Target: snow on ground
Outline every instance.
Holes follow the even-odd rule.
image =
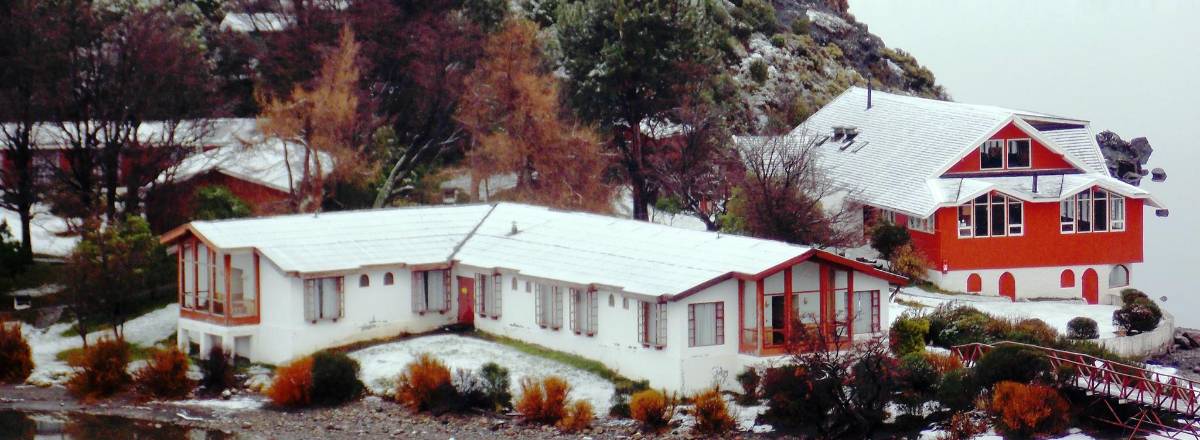
[[[233,397],[227,400],[219,399],[193,399],[177,401],[165,401],[159,403],[187,407],[209,408],[225,414],[258,409],[263,407],[267,400],[260,396],[255,396],[243,395]]]
[[[68,255],[79,240],[79,236],[59,236],[67,230],[67,223],[61,218],[49,214],[45,208],[37,205],[34,209],[35,214],[31,222],[32,251],[36,254],[47,255],[59,257]],[[14,239],[18,240],[22,237],[19,213],[4,208],[0,208],[0,222],[7,222]]]
[[[524,353],[504,345],[475,338],[456,335],[433,335],[380,345],[348,353],[360,363],[360,379],[376,394],[390,394],[394,392],[396,379],[407,364],[414,360],[420,353],[428,353],[441,360],[451,370],[461,369],[478,370],[485,362],[494,362],[510,371],[511,386],[514,396],[519,394],[519,384],[522,378],[527,376],[538,377],[550,375],[560,376],[571,385],[570,398],[590,401],[597,415],[608,414],[614,390],[612,383],[592,373],[548,359]]]
[[[990,296],[964,295],[948,295],[929,292],[915,288],[909,287],[902,289],[897,298],[929,306],[926,311],[943,303],[952,302],[973,307],[992,316],[1016,319],[1035,318],[1043,320],[1062,334],[1066,334],[1068,321],[1076,317],[1087,317],[1097,321],[1100,338],[1115,337],[1115,328],[1112,324],[1112,314],[1119,307],[1111,305],[1089,305],[1076,300],[1048,301],[1027,301],[1011,302],[1006,298]],[[914,308],[894,301],[889,304],[889,319],[893,320],[904,312]]]
[[[57,360],[55,355],[65,350],[82,346],[81,339],[77,336],[62,336],[63,332],[69,330],[71,325],[67,323],[59,323],[44,329],[38,329],[27,324],[22,324],[22,331],[30,345],[35,367],[27,383],[42,386],[62,384],[72,372],[71,368],[63,362]],[[124,327],[126,341],[144,346],[151,346],[176,332],[179,313],[177,304],[172,304],[130,320]],[[111,330],[99,330],[89,334],[89,341],[93,341],[102,336],[112,336]]]

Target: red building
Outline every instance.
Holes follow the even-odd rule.
[[[1080,297],[1091,303],[1111,303],[1115,294],[1131,284],[1134,265],[1143,261],[1143,207],[1163,207],[1147,191],[1112,178],[1087,121],[1018,110],[924,99],[851,88],[817,112],[791,134],[816,142],[822,164],[831,178],[848,191],[849,197],[864,205],[864,225],[881,219],[908,227],[915,245],[931,264],[930,279],[944,289],[1013,298]]]

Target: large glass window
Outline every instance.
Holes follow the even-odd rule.
[[[959,237],[1017,236],[1023,234],[1023,204],[1021,200],[998,193],[980,195],[971,202],[959,207]]]
[[[1066,233],[1073,233],[1075,230],[1076,217],[1075,208],[1075,203],[1073,199],[1069,199],[1061,202],[1060,205],[1060,220],[1061,232]]]
[[[1092,207],[1090,190],[1076,195],[1077,215],[1077,232],[1090,232],[1092,229]]]
[[[1031,164],[1030,139],[1014,139],[1008,141],[1008,159],[1007,168],[1028,168]]]
[[[440,270],[414,272],[413,309],[414,313],[421,313],[429,311],[442,312],[447,311],[449,303],[446,286],[448,279],[445,271]]]
[[[1061,202],[1060,207],[1060,229],[1061,233],[1123,231],[1126,227],[1126,201],[1123,196],[1098,188],[1094,188],[1079,193]]]
[[[1112,195],[1110,199],[1111,207],[1111,231],[1123,231],[1125,228],[1125,198],[1116,195]]]
[[[853,331],[855,335],[862,334],[876,333],[880,331],[880,293],[877,289],[873,291],[858,291],[854,292],[854,306]]]
[[[958,214],[958,237],[968,237],[972,236],[973,220],[973,210],[972,205],[968,204],[959,207]]]
[[[1004,146],[1002,140],[990,140],[983,143],[980,148],[980,169],[986,170],[989,169],[1000,169],[1004,168]]]

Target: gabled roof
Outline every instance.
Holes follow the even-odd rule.
[[[219,147],[193,154],[185,158],[176,166],[164,171],[157,179],[160,183],[169,181],[180,182],[211,172],[217,172],[249,182],[256,183],[286,193],[303,178],[303,148],[296,144],[273,138],[265,140],[235,140]],[[323,151],[320,155],[322,168],[325,173],[330,172],[334,165],[334,158]]]
[[[419,265],[455,262],[472,266],[513,271],[528,276],[584,285],[596,285],[649,296],[673,295],[734,274],[760,274],[789,261],[797,262],[817,254],[823,259],[843,263],[896,283],[904,278],[869,267],[856,266],[853,261],[804,246],[740,236],[683,229],[641,221],[513,203],[491,205],[436,206],[296,215],[240,220],[191,222],[163,236],[165,242],[173,241],[189,231],[221,250],[256,248],[282,270],[301,274],[346,271],[385,265]]]
[[[864,203],[923,217],[929,216],[939,207],[951,204],[960,183],[939,181],[946,170],[983,141],[1010,123],[1016,125],[1095,179],[1108,176],[1105,162],[1087,122],[1041,113],[991,106],[959,103],[899,95],[875,91],[871,93],[871,109],[867,108],[868,90],[852,86],[813,115],[789,134],[801,142],[821,139],[831,135],[834,127],[853,127],[858,132],[851,143],[828,141],[817,147],[822,166],[838,185],[855,192],[855,197]],[[1148,193],[1124,183],[1120,192],[1148,198]],[[965,182],[964,186],[988,184],[980,182]],[[955,192],[948,194],[948,186],[955,186]]]

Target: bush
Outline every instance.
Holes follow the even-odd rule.
[[[227,187],[219,185],[199,187],[194,194],[194,205],[193,220],[217,220],[249,217],[252,213],[246,202],[231,192]]]
[[[743,22],[754,30],[766,34],[771,34],[778,26],[778,22],[775,9],[769,2],[761,0],[743,0],[740,6],[732,12],[735,18]]]
[[[66,385],[68,391],[76,397],[87,401],[110,396],[120,391],[132,380],[126,370],[129,360],[129,351],[127,346],[124,342],[106,338],[102,338],[86,349],[75,365],[77,369]]]
[[[1048,360],[1039,352],[1028,348],[1009,345],[1003,345],[993,349],[979,358],[972,370],[973,376],[979,387],[988,388],[999,382],[1006,381],[1029,383],[1036,381],[1042,381],[1049,382],[1053,376],[1053,370]]]
[[[32,372],[34,365],[31,355],[31,349],[22,332],[20,323],[9,324],[0,318],[0,383],[13,384],[23,383]]]
[[[1071,339],[1096,339],[1099,337],[1098,328],[1098,324],[1095,320],[1085,317],[1076,317],[1069,321],[1068,326],[1067,337]]]
[[[734,419],[730,416],[726,402],[717,389],[713,388],[700,393],[693,398],[694,410],[694,416],[696,420],[696,428],[699,432],[704,434],[719,435],[724,434],[731,430],[735,425]]]
[[[1048,346],[1053,344],[1058,338],[1058,333],[1056,329],[1050,326],[1042,320],[1034,318],[1035,319],[1023,319],[1013,324],[1011,330],[1003,338],[1007,340],[1043,346]]]
[[[944,347],[949,348],[954,346],[972,343],[986,343],[991,341],[988,335],[988,327],[994,320],[989,316],[981,312],[977,312],[964,315],[960,318],[949,323],[940,333],[938,337]]]
[[[934,368],[941,375],[951,371],[963,368],[963,364],[961,360],[958,356],[951,354],[929,353],[925,353],[925,357]]]
[[[900,274],[912,280],[924,280],[928,277],[928,273],[930,265],[924,254],[915,248],[910,244],[904,244],[895,249],[889,261],[893,272]]]
[[[889,332],[889,349],[897,356],[902,356],[912,353],[918,353],[924,351],[928,334],[930,329],[930,322],[926,319],[921,318],[909,313],[904,313],[894,321]]]
[[[286,407],[302,407],[310,405],[312,401],[313,380],[312,375],[313,358],[305,357],[277,369],[272,383],[266,394],[274,404]]]
[[[1113,325],[1125,330],[1131,334],[1136,334],[1154,330],[1161,320],[1162,313],[1157,304],[1148,298],[1142,297],[1134,297],[1131,302],[1124,305],[1119,309],[1113,312]]]
[[[520,385],[521,393],[516,405],[516,409],[527,421],[549,425],[555,425],[566,416],[567,399],[570,389],[569,383],[557,376],[547,376],[540,381],[529,377],[523,378]]]
[[[752,404],[758,400],[759,396],[759,385],[761,381],[761,377],[757,370],[753,368],[747,368],[737,375],[736,378],[743,391],[738,400],[744,404]]]
[[[769,39],[773,47],[780,48],[786,48],[787,44],[787,37],[782,34],[775,34]]]
[[[902,384],[910,390],[920,395],[927,395],[932,393],[940,379],[941,374],[924,353],[909,353],[901,358],[900,362],[901,378]]]
[[[1121,291],[1120,294],[1123,305],[1128,305],[1133,304],[1136,300],[1141,299],[1149,299],[1148,295],[1141,291],[1137,289],[1131,288],[1126,288]]]
[[[1054,388],[1040,385],[1030,385],[1007,381],[996,383],[989,408],[996,417],[996,427],[1005,434],[1024,437],[1055,434],[1063,430],[1069,423],[1069,405]]]
[[[483,382],[484,394],[486,398],[490,403],[493,410],[500,410],[507,409],[512,407],[512,396],[510,390],[510,378],[508,370],[493,362],[488,362],[483,365],[480,370],[480,376]]]
[[[793,33],[797,35],[804,35],[808,34],[811,22],[807,15],[806,11],[801,11],[803,12],[796,17],[792,23],[791,28]]]
[[[145,398],[168,399],[180,399],[186,397],[195,386],[195,382],[188,378],[187,374],[189,365],[187,356],[176,348],[172,348],[164,350],[157,350],[151,355],[146,364],[134,373],[134,381],[135,387],[139,394]]]
[[[881,221],[871,229],[871,247],[877,251],[883,259],[890,261],[898,249],[911,242],[911,237],[907,228],[885,221]]]
[[[769,72],[769,68],[766,62],[761,59],[756,59],[749,65],[749,71],[752,79],[759,83],[764,83],[768,78]]]
[[[970,440],[978,437],[988,431],[988,423],[984,420],[979,420],[972,416],[972,413],[966,412],[957,412],[950,418],[945,427],[943,432],[937,436],[936,440]]]
[[[633,419],[638,421],[646,429],[657,432],[666,427],[670,417],[668,413],[669,407],[666,396],[660,392],[652,389],[642,391],[637,393],[632,396],[630,404],[631,415]]]
[[[631,418],[629,403],[631,395],[641,391],[649,389],[649,383],[645,380],[638,381],[622,380],[615,383],[615,392],[612,399],[612,404],[609,412],[609,416],[615,418]]]
[[[588,428],[594,419],[594,410],[591,404],[584,400],[579,400],[568,406],[565,415],[557,424],[560,429],[566,432],[577,432]]]
[[[963,368],[949,371],[942,375],[937,387],[936,398],[944,408],[956,411],[962,411],[972,408],[981,390],[972,379],[969,371]]]
[[[451,374],[449,369],[439,360],[427,353],[422,353],[413,361],[406,365],[397,382],[396,400],[415,411],[433,411],[441,409],[450,402],[446,399],[453,399],[455,394],[451,383]]]
[[[323,351],[315,354],[312,359],[311,375],[312,381],[312,402],[321,405],[335,405],[352,400],[359,396],[363,389],[363,384],[358,380],[359,365],[357,361],[342,353]]]
[[[201,383],[205,390],[211,393],[218,393],[234,385],[234,368],[232,356],[228,353],[218,346],[213,346],[209,351],[207,358],[203,359],[200,364],[203,375]]]

